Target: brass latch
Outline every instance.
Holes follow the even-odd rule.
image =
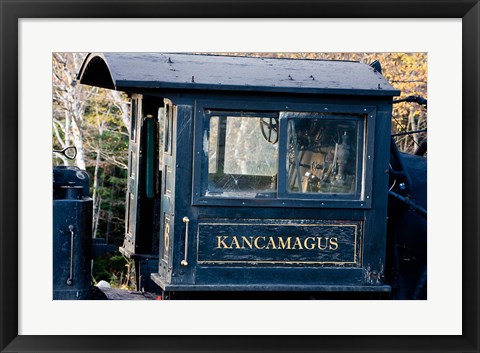
[[[189,221],[190,221],[188,217],[184,217],[183,220],[183,221],[186,225],[185,234],[185,247],[184,260],[181,261],[181,266],[188,266],[187,258],[188,254],[188,229]]]

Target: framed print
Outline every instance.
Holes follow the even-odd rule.
[[[91,3],[83,1],[43,1],[21,2],[0,0],[2,35],[1,39],[0,232],[1,245],[0,352],[56,351],[75,352],[263,351],[424,352],[448,351],[478,352],[478,301],[479,271],[478,212],[479,26],[480,6],[478,1],[383,1],[375,2],[341,0],[334,3],[320,0],[305,3],[268,1],[251,3],[227,1],[143,2],[115,0]],[[432,207],[432,217],[428,224],[429,258],[429,295],[426,301],[363,301],[357,300],[307,301],[153,301],[140,303],[131,301],[51,301],[51,118],[52,52],[139,52],[272,52],[397,51],[428,52],[428,89],[431,110],[429,182],[429,203]],[[254,116],[227,114],[205,98],[197,100],[195,107],[206,111],[197,133],[207,136],[215,121],[266,119],[277,119],[281,144],[292,139],[302,117],[315,123],[319,119],[314,110],[303,107],[300,113],[281,113],[278,117],[264,110]],[[191,162],[204,172],[194,177],[201,191],[191,202],[221,208],[226,201],[218,194],[232,192],[209,177],[209,159],[200,157]],[[372,204],[362,204],[359,190],[375,188],[367,160],[365,172],[369,178],[357,179],[364,172],[361,167],[354,168],[348,190],[343,192],[342,208],[357,210]],[[362,122],[356,110],[329,118],[327,128],[340,120],[366,151],[375,150],[366,143],[374,128]],[[337,219],[351,240],[351,250],[342,261],[356,265],[358,224]],[[240,223],[208,221],[199,226],[200,231],[237,232]],[[293,205],[302,188],[285,175],[277,180],[284,188],[285,199]],[[210,263],[226,260],[221,253],[200,252],[199,262]],[[269,180],[255,192],[266,196],[264,202],[275,207],[278,202],[265,192],[271,183],[271,175],[267,173]],[[311,232],[327,230],[329,223],[300,224]],[[270,220],[251,224],[274,229],[278,224]],[[204,145],[197,139],[191,150],[199,153]],[[302,202],[307,205],[317,196],[301,195]],[[354,154],[357,161],[365,161],[360,148]],[[245,103],[239,99],[236,103],[239,111],[243,111]],[[210,194],[209,183],[217,188]],[[329,194],[320,200],[329,203]],[[265,256],[264,261],[278,261]]]

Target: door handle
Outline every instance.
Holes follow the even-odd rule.
[[[70,260],[69,277],[66,282],[68,286],[71,286],[73,283],[73,266],[74,246],[74,227],[73,225],[69,225],[70,235],[71,235],[70,246]]]
[[[184,217],[183,220],[183,221],[186,225],[185,232],[185,245],[184,260],[181,261],[181,266],[185,266],[184,267],[188,266],[187,258],[188,254],[188,235],[189,221],[190,221],[188,217]]]

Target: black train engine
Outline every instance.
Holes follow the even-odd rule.
[[[80,83],[128,92],[132,101],[125,241],[119,251],[136,262],[138,288],[161,292],[164,298],[231,296],[250,294],[254,297],[293,293],[329,298],[393,298],[422,297],[426,291],[426,261],[418,254],[415,270],[404,266],[407,250],[396,246],[411,231],[400,228],[412,219],[411,209],[425,214],[415,221],[415,238],[409,240],[422,253],[426,236],[426,185],[412,181],[415,169],[424,178],[426,164],[400,154],[390,138],[393,97],[400,93],[389,84],[378,69],[358,62],[234,57],[226,56],[158,53],[92,53],[87,56],[79,74]],[[425,204],[412,201],[412,194]]]

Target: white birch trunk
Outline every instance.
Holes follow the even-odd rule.
[[[128,133],[130,133],[130,107],[128,103],[122,100],[122,99],[119,92],[111,90],[109,92],[115,103],[121,110],[122,112],[122,120],[124,124],[127,129]]]

